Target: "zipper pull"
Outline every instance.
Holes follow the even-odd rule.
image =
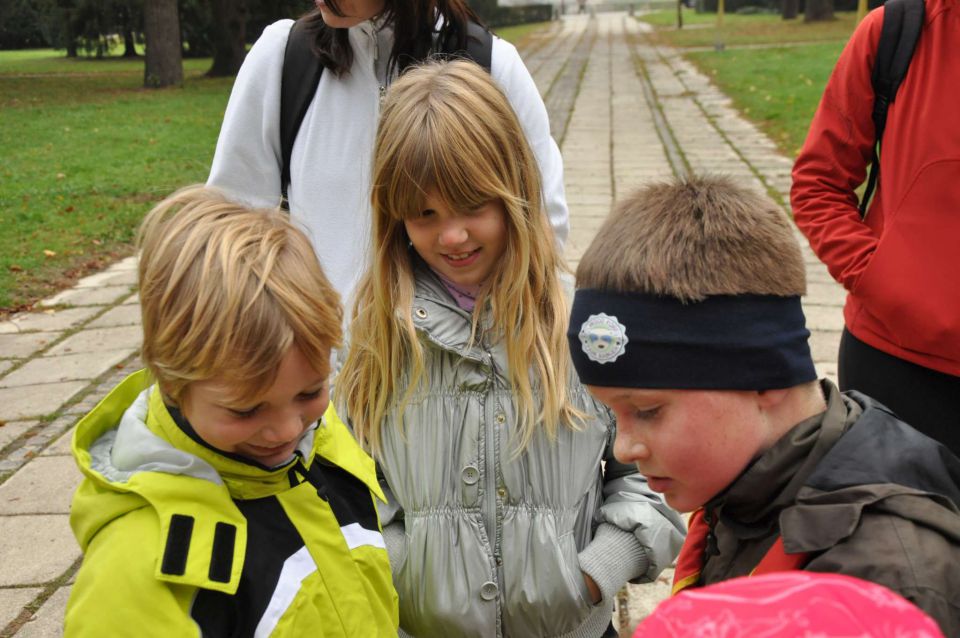
[[[379,85],[379,105],[382,106],[385,96],[386,92],[386,88],[383,84]]]

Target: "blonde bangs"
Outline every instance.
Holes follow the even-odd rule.
[[[471,210],[495,199],[513,199],[515,191],[499,178],[507,172],[502,149],[490,143],[490,135],[470,136],[471,125],[452,117],[446,109],[433,109],[428,104],[425,110],[398,107],[393,111],[394,119],[385,116],[380,138],[387,140],[377,161],[378,173],[376,205],[384,213],[397,220],[409,218],[424,209],[427,194],[433,191],[454,210]],[[485,128],[491,128],[487,122],[477,122]]]

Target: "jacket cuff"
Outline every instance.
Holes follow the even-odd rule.
[[[648,568],[649,560],[642,545],[633,533],[622,530],[611,524],[602,523],[598,526],[594,538],[579,555],[580,568],[594,580],[600,589],[604,601],[611,600],[627,582],[644,574]]]
[[[398,521],[382,527],[382,535],[384,539],[386,549],[388,553],[391,571],[395,575],[399,568],[404,562],[406,550],[405,528],[403,521]]]

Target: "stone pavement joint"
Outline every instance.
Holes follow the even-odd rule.
[[[729,99],[677,52],[652,44],[644,32],[646,27],[624,13],[598,13],[594,15],[568,15],[531,39],[529,48],[520,52],[544,97],[565,163],[565,184],[572,225],[565,253],[574,268],[617,198],[646,183],[692,172],[722,172],[771,195],[786,210],[792,160],[779,154],[774,144],[734,110]],[[81,556],[68,524],[69,498],[80,477],[69,456],[72,427],[127,373],[140,367],[139,303],[134,291],[136,260],[126,259],[39,304],[45,311],[21,314],[0,323],[0,566],[0,638],[60,637],[67,597]],[[818,373],[835,379],[844,294],[803,241],[809,288],[803,303],[812,334],[810,344]],[[616,616],[622,636],[629,636],[636,624],[669,594],[672,569],[666,569],[654,583],[627,586],[618,596]]]

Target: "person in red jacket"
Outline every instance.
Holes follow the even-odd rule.
[[[796,223],[834,278],[848,290],[839,357],[839,379],[841,390],[855,389],[876,398],[917,429],[947,445],[954,453],[960,453],[960,192],[960,119],[955,116],[960,94],[960,4],[955,0],[927,0],[923,27],[909,69],[890,108],[882,143],[879,184],[864,219],[859,213],[856,189],[864,180],[876,135],[871,117],[874,98],[871,77],[883,20],[883,7],[871,12],[856,30],[837,62],[793,171],[791,202]]]

